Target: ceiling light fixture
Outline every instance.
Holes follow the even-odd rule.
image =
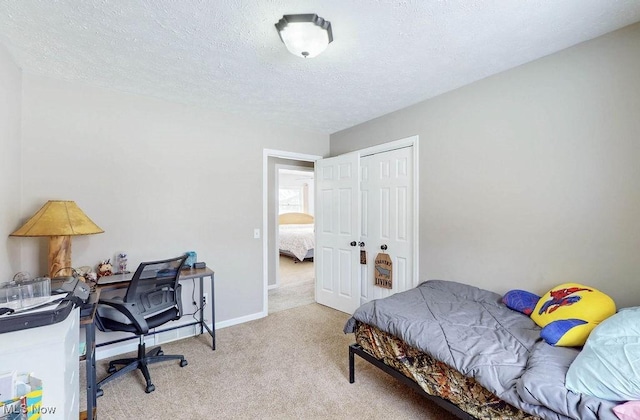
[[[280,38],[290,52],[298,57],[311,58],[317,56],[325,50],[329,43],[333,42],[331,23],[318,16],[317,14],[299,14],[295,15],[284,15],[276,25]]]

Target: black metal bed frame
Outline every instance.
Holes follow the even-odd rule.
[[[349,383],[355,383],[355,354],[367,361],[411,388],[427,399],[454,415],[460,419],[469,420],[473,420],[476,418],[462,410],[456,405],[445,399],[427,393],[422,389],[418,383],[407,377],[397,370],[381,361],[365,351],[359,344],[351,344],[349,347]]]

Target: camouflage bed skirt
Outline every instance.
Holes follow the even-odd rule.
[[[356,343],[360,345],[365,351],[419,384],[427,394],[443,398],[451,402],[470,415],[479,419],[496,420],[538,420],[539,417],[528,414],[503,401],[479,384],[472,378],[466,377],[456,370],[408,345],[396,337],[384,332],[373,326],[357,322],[355,333]]]

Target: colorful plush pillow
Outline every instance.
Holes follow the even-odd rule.
[[[527,315],[531,315],[537,303],[540,299],[540,296],[530,292],[516,289],[508,292],[503,296],[502,301],[507,307],[513,310],[523,313]]]
[[[607,295],[597,289],[576,283],[565,283],[553,288],[539,299],[531,315],[532,320],[542,328],[541,336],[547,343],[557,346],[582,346],[593,329],[601,322],[616,313],[615,302]]]
[[[640,356],[640,307],[624,309],[605,320],[593,330],[584,347],[569,367],[566,376],[566,387],[572,391],[612,401],[634,401],[640,400]],[[634,409],[638,410],[637,404]],[[640,417],[629,417],[636,419]]]

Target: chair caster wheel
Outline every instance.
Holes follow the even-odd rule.
[[[116,370],[117,370],[115,366],[109,366],[107,370],[107,372],[111,374],[112,373],[116,372]]]
[[[100,397],[104,395],[104,393],[102,389],[98,389],[97,391],[96,389],[96,397]]]
[[[154,391],[155,390],[155,386],[152,384],[146,386],[145,391],[146,393],[150,393]]]
[[[157,356],[161,356],[165,354],[164,353],[162,350],[160,350],[157,352]]]
[[[183,367],[188,365],[188,361],[185,359],[184,359],[180,361],[180,367]]]

